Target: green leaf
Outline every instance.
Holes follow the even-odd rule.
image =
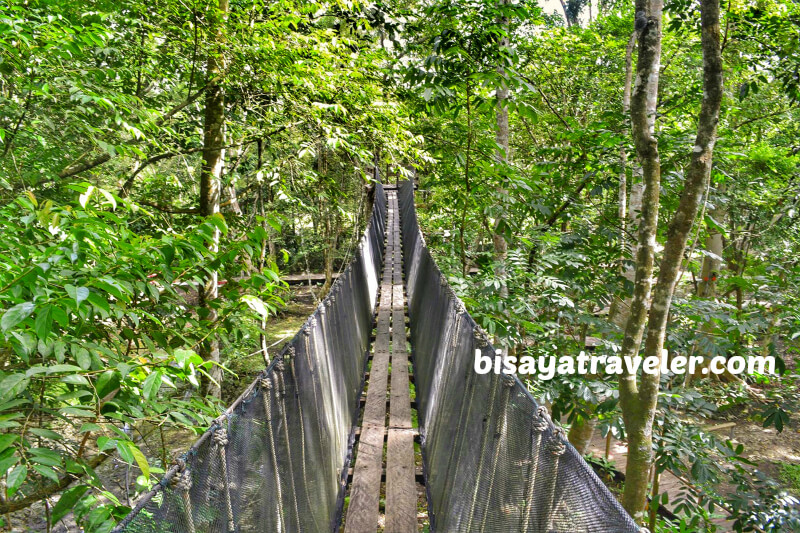
[[[97,439],[97,445],[100,452],[105,451],[109,449],[115,448],[117,445],[117,440],[111,438],[106,436],[99,436]]]
[[[89,186],[84,193],[80,195],[79,200],[81,207],[85,208],[89,201],[95,189],[95,186]],[[99,142],[98,144],[103,145],[108,146],[106,143]]]
[[[41,365],[36,365],[31,367],[26,370],[25,374],[27,377],[31,377],[35,375],[47,372],[48,369],[49,368]]]
[[[95,416],[94,413],[85,409],[81,409],[76,407],[64,407],[60,409],[61,414],[68,415],[79,417],[92,418]]]
[[[111,205],[112,209],[116,209],[117,206],[117,202],[114,196],[109,192],[103,189],[98,189],[103,196],[104,196],[107,201],[107,203]]]
[[[83,495],[88,491],[89,487],[87,486],[76,486],[64,492],[52,511],[51,518],[51,522],[55,524],[70,512]]]
[[[38,436],[52,440],[57,441],[63,440],[63,436],[60,434],[54,431],[42,428],[32,428],[27,431],[33,434]]]
[[[45,448],[34,448],[30,450],[31,454],[31,461],[49,466],[60,466],[63,462],[62,456],[58,453],[52,450]]]
[[[95,292],[91,292],[88,296],[88,301],[96,308],[106,312],[104,313],[110,313],[110,306],[107,299],[100,294]]]
[[[26,331],[12,331],[11,334],[13,338],[11,341],[13,347],[17,354],[21,356],[26,363],[29,361],[29,357],[35,352],[38,346],[38,343],[35,337]]]
[[[18,435],[8,433],[0,435],[0,452],[4,451],[13,445],[14,442],[18,439]]]
[[[10,457],[5,458],[0,461],[0,475],[5,475],[9,468],[16,464],[20,460],[15,454]]]
[[[69,384],[81,386],[85,386],[89,385],[88,379],[84,376],[80,374],[72,374],[64,376],[60,379],[61,382]]]
[[[152,400],[156,399],[159,390],[161,385],[161,374],[159,371],[155,371],[148,376],[144,382],[143,387],[143,392],[144,398],[148,400]]]
[[[29,382],[29,378],[24,374],[11,374],[2,378],[0,382],[0,404],[10,400],[20,394],[27,386]]]
[[[17,325],[28,317],[35,310],[35,305],[31,302],[25,302],[20,304],[15,305],[5,312],[0,320],[0,327],[5,332]]]
[[[122,440],[118,440],[116,443],[116,447],[122,459],[131,465],[135,462],[135,458],[129,446],[130,441]]]
[[[69,296],[75,300],[78,307],[80,306],[80,304],[88,298],[90,293],[89,289],[85,287],[77,287],[67,284],[69,285],[65,285],[65,289]]]
[[[62,327],[66,327],[69,323],[68,314],[63,308],[56,306],[51,307],[51,312],[54,320]]]
[[[215,213],[206,219],[217,228],[223,235],[227,235],[228,228],[224,216],[220,213]]]
[[[46,306],[38,312],[35,322],[35,330],[39,339],[45,340],[52,330],[54,320],[53,317],[52,306]]]
[[[97,380],[96,385],[97,394],[100,399],[104,398],[120,387],[120,377],[119,372],[111,370],[103,372]]]
[[[181,368],[185,369],[189,369],[190,363],[202,364],[202,359],[196,352],[192,350],[180,349],[174,349],[173,356],[176,362]]]
[[[127,292],[126,288],[121,285],[118,280],[108,277],[104,277],[93,281],[94,285],[115,297],[116,299],[127,302],[129,299],[126,293]]]
[[[243,301],[264,320],[269,316],[270,311],[267,304],[260,299],[254,296],[250,295],[245,295],[240,299]]]
[[[74,365],[66,364],[59,364],[48,367],[47,372],[48,375],[56,373],[65,372],[80,372],[83,370],[79,367]]]
[[[150,470],[149,465],[146,458],[139,448],[134,444],[132,442],[128,442],[128,446],[137,464],[144,475],[148,478],[150,477]]]
[[[33,465],[33,469],[37,471],[41,475],[57,483],[59,482],[59,477],[56,471],[52,467],[41,465]]]
[[[27,476],[28,468],[24,465],[18,465],[7,475],[7,488],[8,496],[12,496],[24,482]]]
[[[175,247],[171,245],[165,245],[159,250],[163,256],[166,265],[170,265],[174,258],[175,254]]]
[[[56,358],[59,363],[63,363],[65,358],[66,348],[67,346],[65,342],[61,340],[57,340],[54,345],[54,349],[53,352]]]
[[[91,366],[91,356],[88,350],[84,349],[86,348],[79,347],[74,354],[77,362],[81,369],[88,370]]]

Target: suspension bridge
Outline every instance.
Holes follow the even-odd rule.
[[[242,394],[114,530],[118,532],[279,532],[412,533],[420,530],[418,515],[426,510],[431,532],[622,533],[641,531],[515,376],[477,375],[472,368],[475,350],[495,353],[488,338],[469,315],[428,252],[416,219],[413,182],[404,182],[395,187],[376,185],[372,214],[355,256],[294,338]]]

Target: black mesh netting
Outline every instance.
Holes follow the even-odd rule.
[[[132,513],[115,530],[133,532],[312,532],[333,531],[340,518],[349,455],[351,450],[371,331],[382,261],[387,202],[382,186],[377,185],[372,215],[355,257],[334,284],[331,291],[294,338],[219,421],[192,446],[181,466],[172,469],[152,492],[144,496]]]
[[[413,184],[407,181],[400,186],[399,198],[402,226],[404,266],[406,279],[418,409],[432,529],[441,532],[637,532],[638,528],[580,455],[569,445],[516,377],[478,374],[472,370],[476,348],[489,355],[495,351],[449,286],[430,255],[418,226],[414,207]]]
[[[316,532],[336,530],[341,516],[345,481],[354,434],[382,262],[387,203],[382,186],[377,186],[371,220],[355,257],[335,283],[331,291],[295,337],[216,424],[198,440],[178,467],[172,468],[152,492],[147,494],[115,532]],[[444,279],[424,245],[414,211],[412,183],[405,182],[399,190],[403,247],[417,393],[432,529],[442,532],[637,532],[636,526],[583,460],[552,425],[518,379],[476,374],[472,367],[474,350],[494,351]]]

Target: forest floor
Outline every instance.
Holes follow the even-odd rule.
[[[750,420],[747,411],[742,411],[735,416],[729,417],[729,421],[734,423],[734,427],[727,427],[716,432],[718,437],[729,438],[736,444],[742,444],[744,448],[744,456],[755,464],[750,470],[759,470],[786,488],[791,488],[781,481],[780,476],[782,465],[788,463],[800,463],[800,430],[795,423],[786,428],[779,434],[775,428],[764,428],[760,423]],[[687,489],[685,481],[666,471],[660,481],[661,492],[668,492],[670,502],[675,502],[680,494]],[[607,459],[621,472],[625,472],[627,453],[627,443],[612,438]],[[605,457],[606,439],[596,431],[588,449],[588,453],[600,458]],[[712,522],[722,531],[733,531],[732,522],[718,516]],[[703,426],[722,425],[720,420],[692,420],[693,423]],[[735,492],[736,488],[732,486],[722,486],[721,491],[729,494]]]
[[[286,299],[286,305],[277,315],[268,319],[265,328],[266,341],[270,357],[278,354],[285,344],[290,341],[305,322],[309,315],[313,313],[317,305],[316,296],[321,288],[317,285],[310,289],[307,285],[291,286],[289,295]],[[259,342],[258,333],[254,326],[253,333],[244,342],[241,346],[237,346],[234,355],[228,359],[227,367],[235,373],[235,377],[227,376],[223,384],[222,400],[225,405],[232,403],[247,387],[258,372],[264,369],[265,362],[262,354],[259,349]]]

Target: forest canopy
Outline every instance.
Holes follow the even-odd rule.
[[[777,373],[656,374],[520,376],[533,394],[569,432],[570,443],[588,458],[636,521],[654,531],[800,531],[800,377],[800,4],[792,0],[571,0],[277,1],[236,0],[3,0],[0,9],[0,525],[41,531],[64,526],[108,532],[245,387],[352,258],[371,211],[376,181],[414,180],[421,228],[435,260],[472,315],[506,355],[554,358],[584,354],[722,357],[774,357]],[[609,456],[612,441],[629,450],[615,465]]]

